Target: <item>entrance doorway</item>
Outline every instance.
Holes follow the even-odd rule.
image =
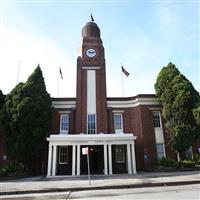
[[[89,147],[89,151],[90,169],[90,173],[93,174],[103,174],[104,166],[103,146],[104,145],[99,145],[97,146],[88,146]],[[82,155],[82,148],[87,147],[87,146],[81,146],[81,167],[80,165],[81,170],[81,174],[87,174],[88,172],[87,159],[87,155]]]

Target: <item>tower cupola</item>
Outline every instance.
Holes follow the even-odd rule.
[[[94,21],[90,21],[89,23],[88,21],[82,29],[82,37],[95,37],[100,38],[100,30],[96,23]]]

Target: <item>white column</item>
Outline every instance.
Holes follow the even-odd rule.
[[[76,162],[75,158],[76,158],[75,154],[76,150],[76,145],[73,145],[72,148],[72,175],[75,176],[75,162]]]
[[[77,176],[80,176],[80,145],[77,145]]]
[[[107,175],[108,175],[107,161],[107,144],[104,144],[104,174]]]
[[[136,166],[135,153],[135,147],[134,143],[132,144],[131,144],[132,158],[132,166],[133,174],[134,174],[138,173],[136,171]]]
[[[47,175],[48,177],[52,175],[51,171],[52,173],[52,146],[53,145],[49,144],[48,157],[48,166]]]
[[[127,144],[127,162],[128,170],[128,174],[132,174],[131,166],[131,162],[130,149],[130,144]]]
[[[56,170],[57,156],[57,145],[53,145],[53,165],[52,169],[53,167],[52,172],[52,176],[55,176],[56,174]]]
[[[109,149],[108,147],[109,159],[109,175],[112,175],[112,151],[111,144],[108,145]]]

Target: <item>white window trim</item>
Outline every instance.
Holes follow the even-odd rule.
[[[162,123],[161,116],[161,112],[159,111],[153,111],[153,114],[156,113],[160,114],[159,115],[160,127],[153,127],[156,129],[162,129]],[[153,124],[154,126],[154,121]],[[153,115],[153,117],[154,117],[154,116]]]
[[[69,118],[69,114],[64,113],[66,114],[61,114],[60,116],[60,134],[68,134],[69,130]],[[68,127],[67,128],[68,130],[63,130],[61,129],[62,127],[62,116],[67,116],[68,120]]]
[[[68,146],[59,146],[59,164],[68,164]],[[66,162],[62,162],[60,161],[60,157],[61,153],[60,155],[61,149],[62,147],[66,147],[67,149],[67,154],[66,155],[67,159],[66,157]]]
[[[91,114],[87,114],[87,135],[88,133],[88,116],[91,115],[95,115],[95,134],[97,134],[97,117],[95,113],[89,113]],[[95,135],[93,134],[88,134],[91,135]]]
[[[116,162],[117,163],[125,163],[125,149],[124,145],[116,145],[115,150],[115,154],[116,160],[115,158]],[[117,150],[116,152],[117,147],[119,147],[123,149],[123,160],[119,161],[117,159]]]
[[[71,111],[59,111],[60,114],[67,114],[71,113]]]
[[[116,134],[123,133],[123,117],[122,113],[114,113],[114,126],[115,132]],[[120,115],[121,117],[121,126],[122,128],[121,129],[117,129],[116,131],[115,115]]]

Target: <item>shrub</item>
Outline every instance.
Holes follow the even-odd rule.
[[[24,172],[24,168],[23,164],[19,163],[16,161],[10,161],[7,165],[1,168],[0,169],[0,176],[15,176],[22,175]]]
[[[195,168],[195,162],[191,160],[184,160],[179,162],[181,162],[181,167],[186,168]]]
[[[200,165],[200,155],[198,154],[193,154],[192,161],[194,161],[196,165]]]
[[[176,165],[176,161],[173,160],[167,157],[163,157],[158,161],[158,165],[168,167],[174,167]]]

